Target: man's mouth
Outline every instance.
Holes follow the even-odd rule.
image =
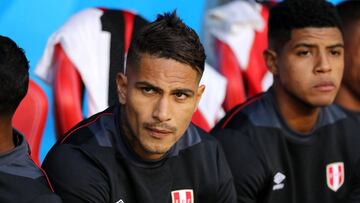
[[[151,136],[157,139],[162,139],[169,135],[170,134],[174,133],[173,132],[165,129],[157,128],[152,128],[146,127],[145,129],[148,131]]]
[[[145,123],[144,126],[144,128],[148,131],[150,136],[157,139],[163,139],[169,135],[175,133],[177,129],[174,127],[170,126],[167,124],[163,123],[157,124]]]
[[[324,81],[320,82],[315,85],[314,86],[315,89],[321,92],[328,92],[332,91],[336,89],[336,87],[334,83],[330,81]]]

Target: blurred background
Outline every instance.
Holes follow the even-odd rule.
[[[46,125],[43,135],[40,151],[40,160],[43,160],[50,147],[54,144],[56,139],[54,123],[53,104],[52,92],[51,87],[39,79],[34,73],[35,68],[44,51],[47,41],[51,34],[57,30],[74,14],[88,7],[100,7],[131,10],[139,14],[150,21],[154,20],[157,14],[176,9],[178,14],[184,21],[184,22],[197,31],[203,41],[203,19],[206,10],[227,2],[226,0],[130,0],[41,0],[33,0],[29,1],[19,0],[0,0],[0,35],[4,35],[9,37],[15,41],[18,45],[24,49],[30,62],[30,75],[31,79],[41,86],[47,95],[49,107]],[[340,0],[332,0],[331,2],[336,3],[340,2]]]

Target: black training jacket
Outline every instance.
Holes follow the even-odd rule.
[[[360,202],[360,123],[336,105],[331,105],[321,109],[316,125],[311,133],[305,134],[297,133],[290,129],[280,114],[272,90],[261,94],[234,108],[222,119],[212,131],[221,142],[231,170],[233,174],[239,202],[252,203],[256,202],[271,203],[333,203]]]
[[[60,198],[51,191],[51,186],[47,180],[45,174],[35,164],[30,157],[28,145],[23,135],[21,135],[18,131],[14,130],[13,133],[16,145],[14,149],[6,153],[0,154],[0,203],[59,203],[61,202]]]
[[[58,143],[51,149],[44,162],[43,167],[47,172],[56,192],[60,195],[64,202],[145,203],[227,203],[236,202],[236,195],[231,174],[222,150],[218,141],[191,124],[184,135],[171,149],[164,158],[158,161],[145,161],[139,158],[128,146],[120,130],[121,123],[119,119],[120,107],[110,107],[110,108],[87,119],[77,125],[65,135],[65,139]]]

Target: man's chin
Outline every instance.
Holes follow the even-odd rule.
[[[317,98],[316,98],[309,102],[308,102],[311,106],[316,107],[325,107],[330,105],[334,102],[335,98],[335,96],[321,96]]]
[[[334,102],[334,98],[333,100],[321,101],[317,102],[316,105],[318,107],[325,107],[330,105]]]
[[[159,154],[159,155],[167,153],[168,150],[169,152],[169,150],[167,147],[166,149],[162,148],[149,148],[151,149],[146,149],[146,152],[150,154]]]
[[[150,155],[150,154],[157,155],[163,155],[167,153],[169,151],[170,147],[166,146],[156,146],[146,145],[144,146],[143,146],[145,150],[146,153]]]

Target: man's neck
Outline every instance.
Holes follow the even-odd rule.
[[[293,96],[286,93],[282,87],[274,87],[275,96],[276,100],[280,113],[287,124],[290,128],[296,132],[303,133],[310,133],[315,126],[318,119],[319,114],[320,110],[320,107],[314,107],[306,104]]]
[[[124,106],[121,106],[121,130],[124,135],[125,140],[133,152],[139,157],[144,160],[150,160],[154,161],[159,160],[161,159],[163,155],[161,154],[151,153],[147,153],[141,145],[139,139],[134,133],[131,129],[129,122],[128,124],[128,120],[126,117],[126,111]]]
[[[5,117],[1,117],[0,115],[0,154],[6,153],[15,147],[13,139],[13,129],[12,125],[11,118]]]
[[[341,106],[349,110],[357,112],[360,112],[360,98],[356,97],[356,95],[351,92],[343,83],[342,86],[341,86],[337,96],[335,102]]]

